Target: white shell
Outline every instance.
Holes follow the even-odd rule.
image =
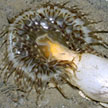
[[[71,73],[72,77],[71,75],[71,81],[72,85],[76,86],[77,87],[81,90],[82,90],[84,94],[85,94],[90,98],[97,101],[104,102],[108,103],[108,60],[104,58],[102,58],[92,54],[82,54],[81,60],[77,64],[78,69],[77,70],[74,75],[72,70],[68,69],[69,73]],[[76,78],[75,76],[76,74]]]

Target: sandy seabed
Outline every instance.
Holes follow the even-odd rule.
[[[103,108],[103,107],[99,105],[100,104],[90,100],[87,100],[83,98],[78,94],[78,90],[74,88],[72,88],[67,85],[63,85],[64,93],[65,91],[66,95],[72,97],[69,100],[64,98],[56,89],[52,88],[46,90],[44,98],[41,102],[40,100],[39,108]],[[14,85],[11,81],[13,80],[11,79],[10,79],[7,85],[4,85],[0,78],[0,108],[38,108],[35,103],[36,100],[35,93],[33,90],[26,100],[25,97],[23,97],[23,94],[19,93],[19,94],[14,91]],[[69,0],[72,1],[68,4],[71,6],[72,5],[78,5],[81,9],[83,12],[90,13],[88,17],[88,18],[92,19],[96,21],[102,20],[102,22],[97,25],[94,24],[93,26],[98,29],[107,30],[108,30],[108,1],[102,0]],[[25,10],[31,7],[34,7],[45,0],[5,0],[0,0],[0,32],[1,32],[4,25],[8,26],[8,24],[9,24],[7,19],[10,19],[24,10]],[[99,35],[103,37],[104,40],[108,42],[108,34],[101,34]],[[108,51],[106,51],[103,49],[97,49],[107,54],[108,54]],[[59,0],[57,1],[61,1],[63,0]],[[56,3],[56,0],[55,1]],[[21,97],[23,98],[20,98]]]

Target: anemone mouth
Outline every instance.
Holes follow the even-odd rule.
[[[60,43],[55,41],[58,36],[60,36],[60,34],[59,32],[45,31],[41,29],[35,33],[35,31],[31,31],[19,35],[19,33],[22,33],[22,31],[19,31],[19,28],[18,31],[14,30],[9,33],[7,39],[8,39],[7,44],[8,44],[7,49],[6,58],[3,58],[7,60],[8,58],[8,65],[6,62],[5,66],[8,68],[6,69],[10,72],[5,72],[4,75],[4,82],[7,82],[8,78],[14,73],[15,79],[14,77],[15,83],[22,91],[28,92],[31,91],[34,86],[37,92],[39,92],[43,91],[47,86],[47,84],[50,82],[56,83],[54,84],[57,85],[62,82],[63,84],[67,78],[68,79],[69,79],[68,75],[65,74],[66,70],[64,69],[69,67],[75,71],[76,70],[76,66],[73,61],[69,60],[59,59],[60,55],[62,55],[58,53],[61,53],[65,50],[62,51],[61,48],[65,46],[60,47],[62,46],[60,45],[62,42],[60,39]],[[64,77],[65,75],[66,79],[64,81]],[[75,65],[70,65],[73,63]],[[4,67],[3,71],[5,69]]]
[[[69,76],[67,73],[66,68],[70,68],[75,72],[77,68],[77,67],[72,58],[70,60],[70,54],[74,57],[76,53],[79,54],[86,53],[84,52],[99,54],[90,46],[95,45],[100,45],[108,48],[108,44],[97,38],[97,36],[94,36],[94,32],[89,29],[86,25],[90,23],[90,22],[85,19],[84,15],[75,8],[73,6],[70,10],[70,8],[64,6],[64,4],[54,4],[49,2],[44,4],[43,4],[35,10],[30,10],[16,17],[10,25],[7,31],[6,30],[4,34],[5,36],[6,49],[5,56],[2,61],[4,61],[5,65],[3,69],[2,69],[4,76],[4,81],[7,82],[7,80],[14,72],[14,78],[16,85],[25,91],[31,91],[33,87],[38,91],[42,89],[47,87],[48,83],[52,81],[57,86],[62,83],[69,81]],[[74,50],[75,54],[72,52]],[[6,73],[4,71],[7,69]]]

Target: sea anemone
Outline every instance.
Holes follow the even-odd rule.
[[[12,19],[10,24],[1,34],[2,41],[1,49],[3,49],[3,56],[1,60],[2,62],[1,67],[2,65],[1,71],[2,69],[1,75],[6,83],[10,76],[14,76],[13,80],[19,89],[23,91],[29,93],[34,87],[38,95],[43,93],[50,83],[51,83],[62,93],[60,85],[65,83],[70,84],[77,87],[83,91],[86,95],[94,100],[104,102],[108,102],[108,60],[103,56],[106,56],[96,51],[94,47],[95,45],[105,47],[103,48],[108,49],[108,43],[105,42],[95,34],[97,33],[107,33],[107,31],[102,31],[92,30],[89,25],[98,22],[93,22],[89,21],[86,17],[75,5],[70,8],[65,6],[67,2],[61,4],[59,3],[46,2],[35,8],[37,9],[25,11],[20,14],[13,19]],[[106,83],[101,83],[101,81],[104,82],[106,81]],[[94,68],[95,65],[98,68]],[[92,90],[96,89],[95,92]]]

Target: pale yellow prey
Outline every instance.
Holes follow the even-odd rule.
[[[41,46],[42,50],[47,57],[51,56],[52,57],[58,60],[64,60],[73,61],[77,67],[77,68],[74,75],[74,73],[72,69],[67,68],[68,75],[70,75],[70,80],[71,84],[77,87],[86,95],[90,98],[97,101],[102,102],[108,103],[108,59],[91,54],[87,53],[79,54],[74,51],[70,50],[66,47],[62,45],[58,42],[54,41],[49,38],[48,38],[47,34],[46,34],[41,37],[37,39],[37,43]]]

